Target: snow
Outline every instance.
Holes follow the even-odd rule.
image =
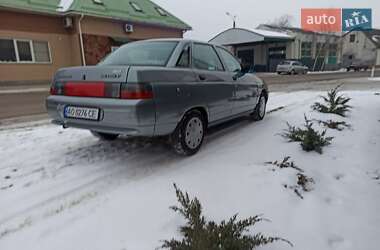
[[[272,221],[258,224],[252,231],[286,238],[294,244],[294,248],[279,242],[259,249],[284,249],[306,250],[335,249],[355,250],[359,249],[378,250],[380,230],[380,168],[379,164],[380,134],[380,97],[373,91],[349,91],[344,93],[352,98],[353,112],[346,118],[310,112],[310,106],[322,92],[271,93],[268,110],[285,107],[269,114],[264,121],[253,123],[243,119],[211,130],[200,152],[193,157],[185,158],[177,156],[160,142],[122,138],[114,142],[100,142],[86,131],[72,129],[64,130],[53,125],[41,123],[25,124],[0,128],[0,250],[26,249],[39,250],[90,249],[94,250],[115,249],[154,249],[162,244],[161,240],[180,237],[178,228],[184,220],[167,208],[176,203],[172,182],[201,200],[206,218],[219,221],[239,212],[240,218],[260,214]],[[304,112],[309,118],[343,120],[351,124],[353,128],[342,131],[328,130],[327,135],[336,137],[331,145],[324,149],[324,154],[303,152],[297,143],[289,143],[278,135],[286,126],[286,121],[298,126],[302,125]],[[281,160],[287,155],[315,181],[310,192],[303,193],[303,200],[283,185],[295,185],[297,172],[293,169],[276,169],[263,163],[268,161]]]
[[[61,12],[65,12],[69,10],[74,1],[75,0],[60,0],[57,11]]]
[[[367,79],[370,81],[380,81],[380,77],[372,77]]]
[[[342,68],[338,70],[324,71],[311,71],[307,73],[309,74],[328,74],[341,73],[345,73],[348,71],[344,68]]]
[[[271,31],[259,29],[251,29],[251,31],[259,34],[266,37],[285,38],[291,38],[293,37],[286,34],[286,33]]]

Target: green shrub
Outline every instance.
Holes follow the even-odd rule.
[[[287,122],[288,127],[282,135],[283,137],[288,139],[291,142],[300,142],[303,150],[308,152],[315,151],[322,154],[322,149],[323,147],[331,144],[333,137],[326,137],[326,129],[321,133],[313,129],[313,123],[305,117],[305,122],[304,129],[292,126]]]
[[[338,85],[338,86],[331,90],[327,93],[327,96],[321,96],[325,103],[316,102],[313,106],[312,104],[312,109],[318,111],[322,113],[329,113],[336,114],[340,116],[345,117],[347,112],[352,108],[351,106],[347,104],[351,99],[352,98],[344,97],[343,95],[339,95],[339,89],[342,85]]]
[[[184,193],[174,184],[176,194],[180,207],[175,206],[171,207],[172,210],[181,214],[186,220],[186,225],[180,227],[180,231],[183,236],[183,240],[177,240],[173,239],[168,241],[164,241],[162,248],[174,250],[251,250],[257,247],[278,241],[282,241],[286,242],[292,246],[290,242],[284,239],[276,237],[266,237],[260,233],[253,235],[248,235],[248,229],[253,226],[258,222],[265,220],[259,216],[250,217],[243,220],[237,220],[237,215],[235,215],[227,221],[223,220],[220,224],[212,221],[207,221],[202,214],[202,206],[197,198],[190,199],[188,193]]]

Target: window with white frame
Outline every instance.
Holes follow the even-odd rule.
[[[18,61],[21,62],[33,62],[33,59],[31,47],[31,41],[23,40],[16,40],[16,44],[18,55]]]
[[[33,41],[33,49],[35,62],[42,63],[47,63],[51,62],[49,46],[48,42],[40,41]]]
[[[19,39],[4,39],[0,38],[0,62],[11,63],[51,63],[51,59],[49,46],[48,42],[44,41],[38,41]]]
[[[14,42],[12,39],[0,39],[0,62],[17,62],[16,52]]]

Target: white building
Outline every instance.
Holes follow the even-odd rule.
[[[309,67],[312,70],[333,70],[341,68],[341,41],[340,36],[333,34],[309,32],[298,28],[278,27],[267,25],[261,25],[256,29],[247,29],[235,28],[229,29],[220,33],[210,40],[210,42],[231,47],[237,57],[240,58],[243,64],[249,64],[254,71],[275,71],[277,64],[286,59],[298,60]]]
[[[347,33],[343,35],[343,47],[342,51],[343,57],[343,65],[347,66],[353,63],[371,66],[376,65],[380,65],[380,29],[371,29],[373,30],[357,31],[352,31]]]

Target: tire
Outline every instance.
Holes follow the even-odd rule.
[[[187,156],[191,156],[197,153],[201,147],[204,139],[206,128],[206,124],[205,119],[202,114],[202,113],[196,110],[187,112],[182,120],[178,125],[176,129],[171,136],[171,143],[175,152],[180,155]]]
[[[296,73],[297,72],[293,69],[290,73],[291,75],[295,75]]]
[[[119,135],[117,134],[102,133],[100,132],[91,131],[91,132],[93,135],[101,140],[108,141],[113,141],[117,139]]]
[[[251,115],[252,120],[255,121],[259,121],[264,119],[266,112],[266,108],[267,100],[264,94],[261,94],[258,104],[256,106],[254,111]]]

